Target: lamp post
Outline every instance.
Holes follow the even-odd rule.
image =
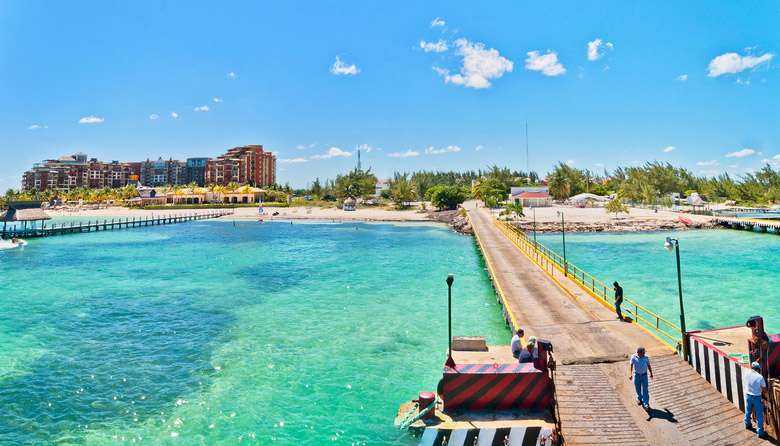
[[[448,274],[446,281],[448,288],[448,344],[449,344],[447,361],[445,362],[445,366],[453,368],[455,367],[455,363],[452,357],[452,327],[451,304],[451,287],[454,280],[453,274]]]
[[[564,273],[566,277],[568,274],[568,266],[566,258],[565,237],[565,230],[564,213],[560,211],[557,211],[557,214],[561,217],[562,229],[563,254],[564,266]]]
[[[678,240],[667,236],[664,246],[669,251],[675,250],[676,254],[677,268],[678,284],[680,311],[680,320],[682,336],[683,360],[688,361],[689,360],[688,353],[688,346],[685,340],[685,335],[686,331],[683,301],[681,279],[680,257]]]

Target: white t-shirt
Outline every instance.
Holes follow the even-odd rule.
[[[766,387],[766,383],[762,375],[750,369],[744,376],[745,383],[746,387],[746,394],[753,396],[762,396],[762,391],[761,389]]]
[[[516,334],[512,336],[511,346],[511,350],[513,353],[519,351],[523,350],[524,347],[525,349],[525,342],[524,337],[520,337],[520,336]]]

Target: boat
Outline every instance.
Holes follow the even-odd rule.
[[[680,221],[686,225],[690,225],[693,221],[690,219],[686,217],[682,216],[678,216],[679,221]]]
[[[9,249],[20,248],[26,245],[27,243],[25,240],[21,239],[15,239],[16,241],[0,239],[0,249]]]

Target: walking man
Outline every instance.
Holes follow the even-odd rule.
[[[518,360],[521,350],[523,349],[526,342],[524,338],[524,330],[520,328],[512,338],[511,343],[511,350],[514,358]]]
[[[755,413],[757,428],[757,433],[759,438],[764,437],[765,433],[763,426],[764,404],[761,396],[767,396],[767,390],[766,383],[760,372],[760,364],[754,361],[751,365],[751,370],[745,373],[746,393],[746,406],[744,422],[747,430],[751,428],[751,413],[755,407]]]
[[[614,286],[615,301],[615,305],[617,316],[619,320],[623,321],[621,310],[621,305],[623,301],[623,290],[616,280],[613,284]]]
[[[653,373],[649,359],[645,354],[645,347],[638,347],[636,353],[631,356],[630,361],[630,373],[629,380],[633,379],[637,396],[637,404],[643,406],[645,410],[649,410],[648,375],[653,379]]]

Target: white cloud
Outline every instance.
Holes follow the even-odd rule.
[[[676,149],[676,147],[674,146],[669,146],[664,149],[663,148],[663,152],[667,153],[672,151]]]
[[[370,153],[373,149],[372,147],[366,144],[361,144],[357,146],[356,145],[355,150],[360,150],[367,153]]]
[[[743,81],[741,78],[738,78],[736,81],[737,84],[744,85],[750,85],[750,80]]]
[[[639,164],[640,162],[641,161],[635,160],[631,162],[633,163],[631,164]]]
[[[279,163],[300,163],[307,162],[308,160],[304,158],[294,158],[292,159],[279,159]]]
[[[194,108],[194,111],[208,111],[209,109],[209,107],[205,105],[203,106]]]
[[[557,53],[547,50],[547,54],[541,54],[537,51],[527,52],[528,58],[525,60],[526,64],[525,68],[534,71],[539,71],[548,76],[557,76],[565,73],[566,69],[558,62]]]
[[[739,158],[755,154],[756,152],[755,150],[747,148],[742,149],[742,150],[726,154],[726,157],[735,157]]]
[[[361,71],[354,65],[348,65],[340,60],[339,56],[336,56],[335,61],[330,68],[330,72],[335,75],[355,75]]]
[[[611,50],[613,48],[613,44],[609,42],[603,43],[602,39],[595,39],[594,41],[588,42],[587,47],[587,58],[591,61],[595,61],[601,58],[605,53],[605,51],[599,51],[602,47],[607,48]]]
[[[605,165],[601,163],[595,163],[594,166],[597,167],[604,167]]]
[[[441,39],[437,42],[430,42],[420,41],[420,48],[424,50],[424,52],[433,52],[440,53],[448,50],[449,48],[447,44],[444,40]]]
[[[442,20],[438,17],[436,18],[430,22],[430,27],[444,27],[445,25],[445,21]]]
[[[701,166],[717,166],[718,164],[717,160],[712,160],[708,161],[700,161],[696,163],[696,165]]]
[[[158,119],[158,115],[156,114],[151,114],[150,117],[151,120],[155,120]]]
[[[386,156],[392,157],[403,158],[407,158],[417,156],[419,155],[419,152],[411,150],[408,150],[404,152],[400,152],[390,153]]]
[[[231,72],[226,75],[231,78],[236,78],[236,76],[234,72]]]
[[[436,148],[432,146],[425,150],[426,155],[427,154],[441,154],[451,152],[458,152],[462,149],[459,146],[451,145],[440,149],[436,149]]]
[[[342,156],[347,157],[353,154],[350,152],[344,151],[339,148],[335,147],[331,147],[325,154],[321,155],[315,155],[310,158],[315,159],[327,159],[338,156]]]
[[[81,124],[102,123],[105,120],[102,118],[98,118],[94,116],[89,116],[87,117],[82,117],[79,121],[80,125]]]
[[[301,150],[305,149],[307,147],[303,145],[298,145],[297,144],[296,149]]]
[[[739,168],[739,164],[732,164],[734,165],[730,165],[726,166],[733,169],[738,168]]]
[[[682,74],[675,79],[678,81],[683,81],[681,82],[687,81],[688,77],[688,75],[686,74]]]
[[[726,74],[734,74],[757,66],[761,64],[767,63],[775,56],[770,52],[759,57],[749,56],[751,55],[741,56],[736,53],[726,53],[715,58],[709,63],[707,77],[715,77]]]
[[[482,150],[485,147],[481,145],[479,145],[475,147],[475,150],[478,151]]]
[[[714,175],[720,173],[720,170],[701,170],[700,173],[707,175]]]
[[[179,114],[178,116],[178,113],[174,112],[171,112],[171,116],[174,118],[178,118]]]
[[[216,98],[213,98],[213,102],[218,103],[223,102],[223,99],[218,98],[214,97]]]
[[[40,125],[34,124],[36,125],[31,125],[26,128],[28,130],[46,129],[49,127],[46,125]]]
[[[746,168],[744,171],[744,173],[746,173],[750,174],[755,173],[755,169],[753,168]]]
[[[575,163],[575,161],[573,160],[570,160],[566,161],[566,164],[570,166],[574,165]]]
[[[513,68],[513,62],[499,55],[498,51],[492,48],[486,50],[483,43],[474,43],[462,38],[455,41],[455,45],[459,48],[454,53],[459,56],[463,56],[460,74],[450,75],[449,70],[433,67],[439,74],[445,76],[445,82],[450,82],[454,84],[477,89],[487,88],[491,86],[490,81],[502,77],[505,72],[511,72]]]

